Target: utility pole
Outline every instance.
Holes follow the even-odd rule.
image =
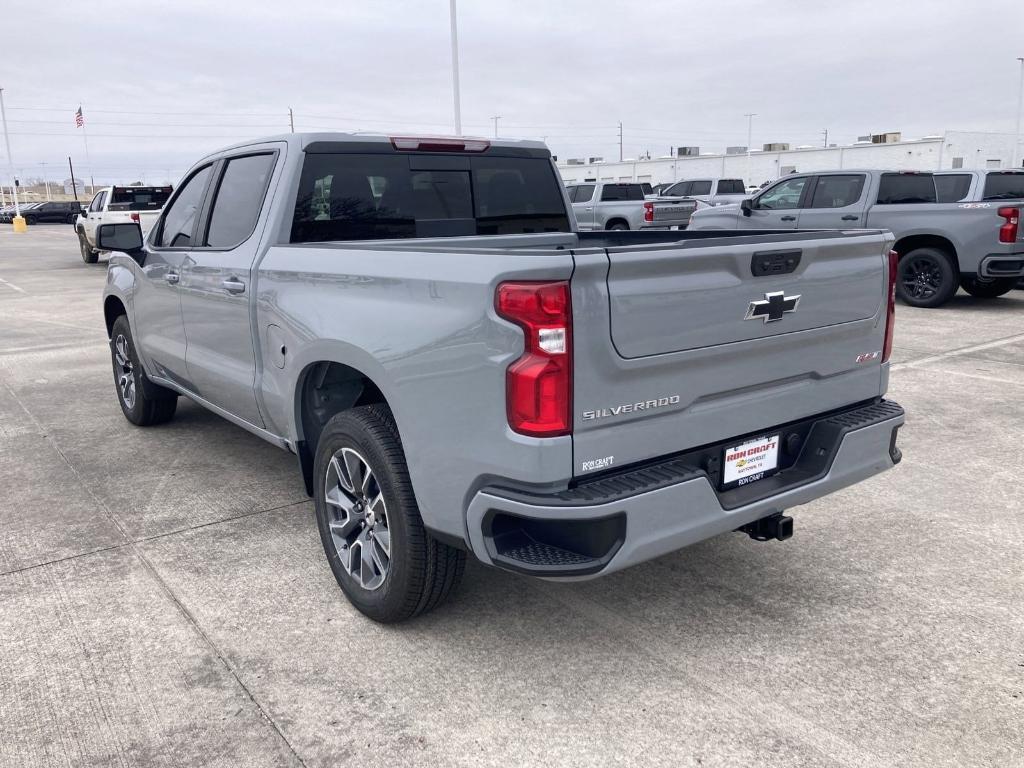
[[[462,136],[460,95],[458,45],[457,30],[456,0],[450,0],[450,17],[452,60],[453,96],[455,134]]]
[[[618,124],[619,151],[619,161],[622,162],[623,160],[623,126],[621,120]]]
[[[1015,168],[1022,164],[1019,162],[1020,153],[1022,110],[1022,105],[1024,105],[1024,57],[1016,57],[1020,65],[1020,79],[1018,89],[1018,93],[1016,123],[1015,137],[1012,155],[1012,166]]]
[[[293,110],[290,106],[288,109],[289,114],[290,132],[293,133],[295,132],[294,125],[294,117]]]
[[[17,191],[18,183],[14,173],[13,160],[11,154],[7,124],[3,98],[3,88],[0,88],[0,120],[2,124],[9,170],[12,183],[11,190],[15,208],[14,226],[13,228],[15,232],[22,232],[26,231],[26,226],[24,221],[21,217]]]
[[[746,167],[747,184],[751,184],[751,155],[752,127],[753,119],[758,113],[746,113],[745,116],[748,120],[747,153],[747,169]]]
[[[494,123],[494,137],[497,138],[498,136],[498,122],[503,116],[497,115],[490,118]]]
[[[51,197],[48,179],[48,176],[46,172],[46,162],[41,163],[42,168],[42,172],[47,202],[51,201]]]
[[[77,191],[77,183],[74,174],[73,166],[72,161],[70,156],[68,156],[68,161],[70,174],[73,193],[76,203],[80,204],[79,201]]]
[[[823,130],[824,139],[823,143],[823,147],[826,148],[828,147],[828,130],[827,128]]]

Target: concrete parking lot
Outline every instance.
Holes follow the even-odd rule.
[[[106,266],[82,264],[70,226],[36,226],[22,236],[0,229],[0,766],[605,766],[1024,766],[1024,518],[1017,442],[1024,431],[1024,290],[987,303],[962,295],[940,310],[899,308],[891,394],[909,413],[900,437],[905,459],[894,471],[795,511],[796,534],[789,542],[762,544],[732,533],[594,583],[554,585],[470,565],[456,598],[437,612],[395,628],[372,624],[348,606],[327,567],[294,458],[184,400],[170,425],[146,430],[126,423],[115,398],[100,304]]]

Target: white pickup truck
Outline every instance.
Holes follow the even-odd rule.
[[[77,217],[75,224],[82,258],[85,263],[96,263],[100,252],[96,247],[96,232],[99,224],[127,223],[134,222],[139,224],[145,235],[159,217],[173,189],[169,186],[116,186],[106,187],[97,192],[85,212]]]

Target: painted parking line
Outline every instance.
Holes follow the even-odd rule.
[[[15,291],[24,294],[28,294],[25,290],[7,281],[0,277],[0,284]]]

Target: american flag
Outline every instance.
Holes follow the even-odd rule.
[[[75,113],[75,121],[76,127],[84,127],[84,118],[81,105]]]

